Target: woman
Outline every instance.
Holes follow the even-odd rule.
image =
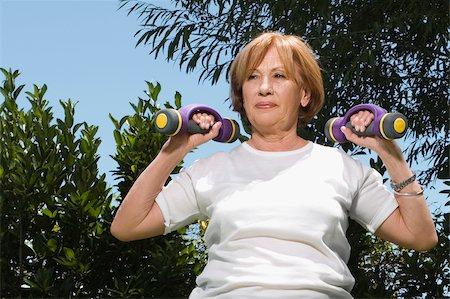
[[[216,136],[221,125],[205,114],[196,114],[193,119],[203,128],[213,128],[206,134],[183,135],[169,138],[156,158],[138,178],[120,207],[111,228],[113,235],[124,241],[140,239],[168,233],[199,219],[210,219],[205,235],[209,258],[207,266],[197,280],[197,286],[191,294],[191,298],[349,298],[354,280],[346,265],[351,249],[345,236],[349,216],[381,238],[412,249],[425,250],[433,248],[437,241],[435,227],[423,196],[423,192],[395,142],[372,137],[359,137],[348,129],[342,128],[348,140],[375,151],[383,161],[396,190],[395,196],[383,187],[381,175],[337,149],[318,145],[297,136],[297,128],[306,125],[321,108],[324,94],[320,69],[311,50],[299,37],[266,32],[248,44],[233,62],[230,73],[232,105],[251,126],[251,138],[228,153],[219,153],[195,163],[164,188],[164,183],[172,170],[192,149]],[[374,117],[369,111],[362,111],[350,119],[357,130],[364,131]]]

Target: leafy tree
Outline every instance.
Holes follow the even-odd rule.
[[[193,244],[183,237],[185,229],[166,236],[119,244],[120,249],[114,252],[107,258],[116,261],[112,267],[115,284],[111,291],[113,296],[125,297],[130,296],[136,296],[150,298],[160,298],[187,297],[195,285],[195,274],[199,272],[201,264],[197,257],[197,253]],[[117,168],[113,173],[119,181],[117,185],[120,193],[119,202],[123,200],[134,182],[140,174],[156,156],[167,138],[154,130],[154,116],[160,109],[157,101],[161,88],[160,84],[147,83],[146,99],[139,98],[137,104],[130,103],[134,110],[134,114],[125,116],[118,120],[109,115],[115,126],[114,135],[117,146],[117,153],[113,157],[118,164]],[[177,92],[174,98],[175,108],[181,108],[181,95]],[[173,174],[180,172],[181,164],[172,171]],[[167,108],[174,108],[168,101],[163,105]]]
[[[73,297],[87,294],[84,286],[89,285],[96,272],[93,268],[92,253],[99,249],[96,242],[103,236],[108,227],[102,216],[110,212],[111,193],[105,182],[105,175],[99,175],[97,165],[98,158],[96,154],[100,141],[95,135],[98,128],[84,123],[74,124],[74,103],[69,100],[60,102],[64,110],[64,119],[53,120],[53,114],[45,98],[47,86],[34,86],[33,92],[25,92],[32,108],[28,111],[19,108],[17,100],[25,85],[15,86],[15,80],[20,72],[1,69],[5,77],[3,85],[0,89],[4,99],[0,106],[0,198],[1,220],[0,226],[1,256],[1,272],[0,289],[3,297],[42,296]]]
[[[142,297],[151,298],[186,297],[194,287],[195,274],[199,272],[204,262],[194,243],[183,236],[185,230],[163,237],[133,242],[120,242],[110,235],[109,228],[118,203],[123,199],[134,180],[156,155],[166,138],[153,131],[153,116],[159,109],[156,102],[161,86],[148,83],[147,99],[139,99],[137,105],[132,104],[136,114],[125,116],[119,122],[110,116],[116,127],[114,133],[117,143],[117,154],[112,157],[119,163],[114,173],[119,182],[116,186],[120,193],[114,196],[105,182],[105,174],[99,175],[97,165],[99,157],[96,153],[100,142],[95,136],[98,128],[84,123],[74,124],[75,107],[72,101],[60,101],[64,111],[64,118],[54,120],[52,109],[45,97],[47,86],[34,86],[33,92],[25,92],[32,107],[27,111],[18,106],[18,98],[24,86],[15,86],[19,71],[1,69],[5,78],[0,89],[4,99],[0,104],[0,209],[1,213],[0,232],[0,292],[2,297],[85,297],[94,298],[117,297]],[[177,107],[181,106],[181,95],[177,93],[174,98]]]
[[[330,116],[341,115],[353,105],[365,102],[377,104],[389,110],[401,112],[408,116],[410,129],[407,136],[406,154],[411,165],[427,160],[430,167],[419,173],[419,179],[425,186],[430,186],[438,179],[448,186],[449,180],[448,84],[448,2],[443,0],[427,2],[417,0],[409,1],[281,1],[259,0],[253,1],[231,0],[173,0],[168,7],[161,7],[144,1],[121,0],[121,7],[137,15],[142,28],[136,32],[137,45],[149,45],[154,56],[164,55],[166,59],[178,61],[180,68],[188,72],[201,68],[199,80],[210,80],[213,85],[228,71],[233,58],[245,44],[258,34],[265,31],[277,31],[303,36],[316,52],[322,66],[326,93],[326,104],[310,126],[298,133],[302,136],[322,144],[329,143],[323,133],[324,124]],[[441,296],[449,292],[447,285],[449,274],[448,251],[449,242],[448,223],[449,211],[436,211],[435,217],[439,235],[439,246],[429,253],[419,253],[402,249],[368,235],[357,225],[351,225],[348,234],[353,249],[349,267],[358,279],[353,293],[356,297]],[[344,150],[354,153],[367,153],[349,143],[342,145]],[[371,164],[383,174],[385,170],[380,162],[372,159]],[[449,193],[447,188],[440,193]]]
[[[448,1],[360,1],[279,1],[261,0],[253,1],[231,0],[172,0],[172,7],[164,8],[144,1],[121,0],[121,8],[128,8],[128,14],[137,13],[142,28],[136,32],[137,44],[150,45],[152,54],[156,57],[164,52],[167,60],[175,60],[188,72],[201,67],[200,80],[210,80],[215,84],[228,71],[232,59],[248,41],[263,31],[277,31],[304,36],[309,44],[315,49],[322,65],[326,94],[326,104],[311,126],[301,133],[305,137],[326,143],[322,128],[331,115],[340,115],[353,105],[364,102],[371,102],[391,110],[397,110],[408,116],[411,128],[407,136],[411,142],[406,150],[411,163],[423,160],[430,161],[430,168],[419,175],[425,185],[438,178],[449,178],[448,161],[449,148],[448,119],[448,79],[448,18],[449,6]],[[343,146],[347,150],[354,148],[350,143]]]

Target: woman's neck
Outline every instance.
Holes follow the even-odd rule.
[[[308,141],[300,137],[294,132],[283,132],[279,134],[273,135],[264,135],[257,132],[253,132],[252,137],[246,142],[251,146],[256,149],[263,151],[272,151],[276,152],[296,150],[306,145]]]

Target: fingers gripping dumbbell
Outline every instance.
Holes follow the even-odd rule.
[[[328,120],[325,126],[325,134],[327,137],[335,142],[343,143],[348,141],[343,133],[340,129],[340,127],[345,126],[351,129],[356,134],[360,136],[377,136],[389,140],[401,138],[405,135],[408,124],[407,119],[402,113],[388,113],[385,109],[373,104],[361,104],[353,107],[347,111],[343,117],[336,117]],[[362,110],[367,110],[373,113],[374,119],[364,132],[356,131],[350,122],[350,117]]]
[[[193,133],[206,133],[210,130],[200,128],[196,122],[192,120],[192,116],[197,113],[206,113],[214,116],[216,122],[220,121],[222,125],[219,131],[218,136],[213,139],[214,141],[226,143],[231,143],[237,140],[240,134],[239,124],[234,120],[226,118],[222,118],[219,113],[210,107],[205,105],[195,104],[191,104],[178,109],[180,110],[170,109],[165,109],[161,110],[156,114],[155,123],[155,129],[159,132],[166,135],[173,136],[178,134]]]

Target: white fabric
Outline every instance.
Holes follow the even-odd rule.
[[[287,152],[265,152],[254,149],[245,142],[228,153],[218,153],[208,158],[197,161],[189,168],[182,171],[158,196],[157,201],[164,216],[167,234],[198,219],[211,219],[204,238],[208,248],[209,262],[197,280],[197,286],[189,298],[351,298],[350,293],[355,281],[346,265],[350,254],[350,246],[345,236],[349,216],[357,221],[369,231],[374,232],[398,206],[393,196],[384,186],[379,173],[357,161],[338,149],[309,143],[304,148]]]

